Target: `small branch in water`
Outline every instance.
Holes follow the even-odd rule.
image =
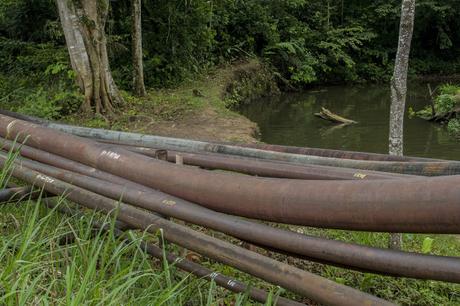
[[[434,95],[437,89],[436,87],[434,91],[433,91],[430,84],[429,83],[427,84],[430,97],[430,103],[432,111],[432,116],[435,116],[436,113],[434,99]]]
[[[322,108],[321,112],[317,113],[315,113],[315,116],[319,117],[325,120],[327,120],[335,123],[339,123],[347,125],[352,124],[356,124],[357,122],[353,120],[345,118],[332,112],[329,110],[323,107]]]

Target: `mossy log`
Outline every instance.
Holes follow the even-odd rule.
[[[353,120],[345,118],[332,112],[329,110],[323,107],[322,108],[321,112],[317,113],[315,113],[315,116],[319,117],[325,120],[331,121],[331,122],[349,125],[350,124],[356,124],[357,122]]]
[[[458,107],[452,110],[452,111],[440,113],[436,113],[435,115],[428,119],[428,121],[437,122],[444,122],[449,121],[449,120],[460,116],[460,107]]]

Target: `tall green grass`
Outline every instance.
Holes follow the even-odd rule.
[[[25,201],[0,205],[0,305],[207,305],[244,305],[251,304],[246,293],[233,294],[215,285],[176,268],[174,264],[169,264],[166,259],[160,260],[151,258],[141,247],[141,240],[159,244],[163,237],[136,231],[129,231],[123,238],[116,234],[114,218],[102,215],[86,209],[74,216],[64,215],[57,210],[61,206],[70,206],[76,208],[75,204],[67,202],[63,197],[54,199],[56,203],[53,209],[47,207],[42,199]],[[18,154],[10,152],[0,175],[0,185],[4,188],[11,179],[11,168]],[[165,256],[166,250],[178,253],[177,247],[163,242]],[[266,305],[272,305],[276,295],[272,294]],[[103,228],[95,229],[94,223],[104,224]]]
[[[161,237],[135,231],[129,231],[129,242],[115,235],[113,219],[90,211],[73,216],[63,215],[55,209],[47,208],[41,199],[0,205],[0,305],[207,305],[241,305],[256,304],[249,301],[247,294],[234,294],[180,270],[165,260],[151,259],[140,246],[141,240],[164,245],[168,250],[178,253],[177,246],[161,243]],[[331,279],[403,305],[460,305],[460,286],[441,282],[389,277],[351,271],[296,259],[273,253],[268,255]],[[460,238],[448,235],[404,235],[404,250],[450,256],[460,256]],[[304,233],[384,248],[388,240],[388,234],[315,229],[290,226],[291,230]],[[203,264],[215,270],[272,292],[266,305],[271,305],[281,291],[276,288],[232,268],[202,258]],[[11,178],[11,165],[16,155],[10,152],[8,160],[0,174],[0,185],[4,187]],[[93,225],[95,220],[107,224],[103,230],[94,230]],[[309,301],[286,291],[285,296],[307,302]],[[58,206],[74,205],[59,197]]]
[[[155,260],[145,253],[140,244],[143,239],[157,244],[159,238],[140,232],[129,232],[130,239],[119,238],[114,231],[113,221],[92,212],[76,216],[64,216],[54,209],[48,209],[38,201],[27,200],[21,203],[8,204],[0,207],[0,305],[230,305],[231,301],[237,302],[231,305],[247,305],[249,302],[246,294],[233,294],[194,276],[180,270],[165,260]],[[107,224],[103,229],[95,230],[92,225],[96,219]],[[59,205],[68,205],[65,200],[61,199]],[[168,244],[169,249],[175,248]]]

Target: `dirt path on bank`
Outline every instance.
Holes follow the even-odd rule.
[[[262,65],[257,61],[249,61],[219,69],[199,80],[184,84],[178,88],[167,90],[156,90],[150,91],[148,97],[141,99],[134,98],[127,103],[127,107],[121,111],[121,116],[111,128],[141,133],[200,140],[253,143],[257,141],[258,129],[257,124],[237,113],[228,109],[229,99],[233,99],[232,94],[239,98],[254,99],[270,92],[274,82],[272,76],[268,76]]]
[[[207,107],[199,111],[194,112],[185,116],[179,120],[169,121],[163,121],[152,123],[146,132],[151,134],[191,139],[211,141],[219,141],[240,142],[251,143],[257,141],[256,137],[257,125],[241,115],[230,115],[224,116],[211,107]]]
[[[117,114],[112,118],[93,116],[87,117],[83,114],[75,114],[63,119],[64,123],[100,128],[147,134],[210,141],[238,142],[251,143],[258,142],[259,129],[256,123],[230,109],[230,105],[234,106],[272,95],[280,94],[272,73],[263,64],[256,60],[249,60],[217,69],[207,75],[192,81],[185,82],[177,88],[149,90],[148,95],[141,98],[135,97],[126,92],[122,93],[126,103],[117,109]]]

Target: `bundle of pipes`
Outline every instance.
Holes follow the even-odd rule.
[[[116,212],[117,219],[136,229],[141,229],[151,233],[156,233],[159,229],[163,230],[165,239],[174,243],[268,281],[327,305],[393,305],[388,302],[343,285],[337,284],[331,281],[307,272],[231,244],[192,230],[186,227],[172,222],[134,207],[75,186],[53,178],[19,165],[15,165],[12,170],[14,176],[29,183],[46,190],[51,193],[63,195],[68,199],[83,206],[110,214]],[[1,157],[0,164],[4,166],[6,159]]]
[[[255,158],[247,157],[242,157],[212,153],[190,153],[171,150],[166,150],[125,145],[120,145],[130,151],[156,158],[160,155],[164,153],[164,159],[174,163],[176,162],[176,157],[181,156],[184,164],[200,167],[206,169],[217,169],[241,173],[266,177],[299,179],[320,180],[345,180],[378,179],[408,178],[414,176],[402,174],[381,172],[373,171],[315,165],[302,165],[285,162],[265,160],[259,160]]]
[[[127,150],[155,158],[167,160],[176,164],[176,157],[181,155],[183,164],[198,166],[207,169],[218,169],[243,173],[260,176],[301,179],[329,180],[354,179],[354,180],[369,179],[407,178],[412,176],[400,174],[384,173],[372,171],[358,171],[354,169],[337,168],[321,166],[301,165],[296,165],[284,163],[277,163],[269,161],[263,161],[247,158],[242,159],[225,156],[221,156],[214,154],[196,154],[173,151],[159,150],[148,148],[141,148],[137,147],[123,146]],[[41,152],[31,147],[22,145],[21,154],[25,157],[38,160],[47,163],[47,160],[51,160],[59,166],[64,168],[66,163],[62,163],[62,157],[46,152]],[[3,145],[7,150],[14,148],[13,141],[8,141],[3,139]],[[127,181],[118,177],[117,181],[122,184]],[[88,170],[83,170],[77,171],[85,174]],[[98,169],[94,169],[95,175],[98,173]],[[113,146],[106,146],[109,149]],[[17,143],[15,147],[20,147]]]
[[[120,185],[114,182],[108,174],[103,180],[20,158],[16,161],[21,165],[60,180],[114,199],[122,198],[124,202],[150,211],[222,232],[245,241],[273,250],[277,250],[298,257],[345,267],[353,269],[371,271],[384,274],[426,279],[433,279],[454,282],[460,282],[460,269],[457,258],[442,257],[407,253],[384,249],[367,247],[314,237],[283,230],[259,223],[253,222],[213,211],[184,200],[153,190],[140,190],[130,185]],[[6,159],[5,153],[0,153],[1,158]],[[163,203],[176,203],[173,205],[167,205]],[[107,175],[102,172],[98,176]]]
[[[460,174],[460,162],[416,157],[394,156],[382,154],[321,149],[259,144],[241,144],[237,145],[224,143],[214,143],[175,138],[157,136],[80,127],[56,123],[45,120],[8,111],[0,110],[0,114],[31,122],[79,136],[124,145],[180,151],[191,153],[205,152],[222,154],[293,163],[304,165],[317,165],[368,170],[426,176],[435,176]]]
[[[208,171],[186,167],[181,167],[143,156],[118,147],[108,149],[106,145],[98,144],[91,140],[80,138],[34,124],[0,115],[0,135],[12,139],[17,137],[23,142],[28,134],[27,144],[33,147],[57,154],[135,182],[224,213],[275,222],[319,227],[358,230],[394,232],[443,233],[460,233],[460,207],[458,201],[460,191],[457,187],[460,180],[460,176],[429,178],[410,178],[402,180],[330,180],[326,181],[310,180],[272,179]],[[433,203],[438,205],[438,209],[433,210]]]
[[[30,123],[0,115],[0,135],[6,138],[27,141],[27,145],[17,146],[5,139],[0,139],[4,150],[20,149],[22,157],[16,160],[13,175],[31,184],[37,184],[53,194],[63,194],[76,203],[109,213],[116,205],[115,201],[121,198],[125,204],[120,205],[119,219],[136,228],[163,229],[167,240],[325,304],[339,305],[364,303],[380,305],[386,302],[344,286],[333,283],[306,272],[194,231],[152,214],[156,213],[213,229],[262,247],[302,258],[353,269],[390,275],[455,282],[460,282],[460,259],[453,257],[444,257],[394,251],[362,246],[308,236],[232,216],[236,215],[277,222],[332,228],[403,232],[460,233],[460,206],[458,202],[460,177],[427,178],[398,174],[282,162],[224,155],[187,153],[193,151],[182,147],[180,152],[100,143],[66,134]],[[209,171],[185,166],[178,166],[146,156],[158,156],[164,153],[171,163],[180,154],[185,163],[211,169],[222,169],[252,174],[276,177],[288,177],[292,179],[273,179]],[[454,164],[446,161],[418,160],[418,164]],[[5,163],[6,154],[0,154],[0,163]],[[411,165],[413,161],[398,161]],[[437,203],[436,210],[431,209]]]
[[[140,241],[140,248],[153,257],[162,260],[165,258],[169,263],[182,270],[193,274],[198,277],[205,279],[209,281],[214,281],[217,285],[236,293],[243,293],[247,292],[250,298],[261,303],[266,303],[270,297],[266,291],[255,288],[251,288],[245,284],[234,278],[229,277],[217,272],[211,270],[199,264],[185,258],[181,258],[160,248],[154,244],[143,241]],[[124,231],[131,228],[128,224],[116,220],[114,228],[107,224],[92,220],[92,226],[96,229],[101,229],[104,231],[109,231],[113,230],[114,236],[124,238],[125,243],[131,243],[130,238],[125,235]],[[79,210],[70,208],[63,205],[57,205],[55,201],[50,201],[48,198],[43,201],[49,208],[58,210],[61,213],[72,217],[79,216],[85,217]],[[276,300],[276,304],[282,306],[299,306],[304,304],[280,297]],[[67,242],[76,238],[68,239],[66,238]]]

